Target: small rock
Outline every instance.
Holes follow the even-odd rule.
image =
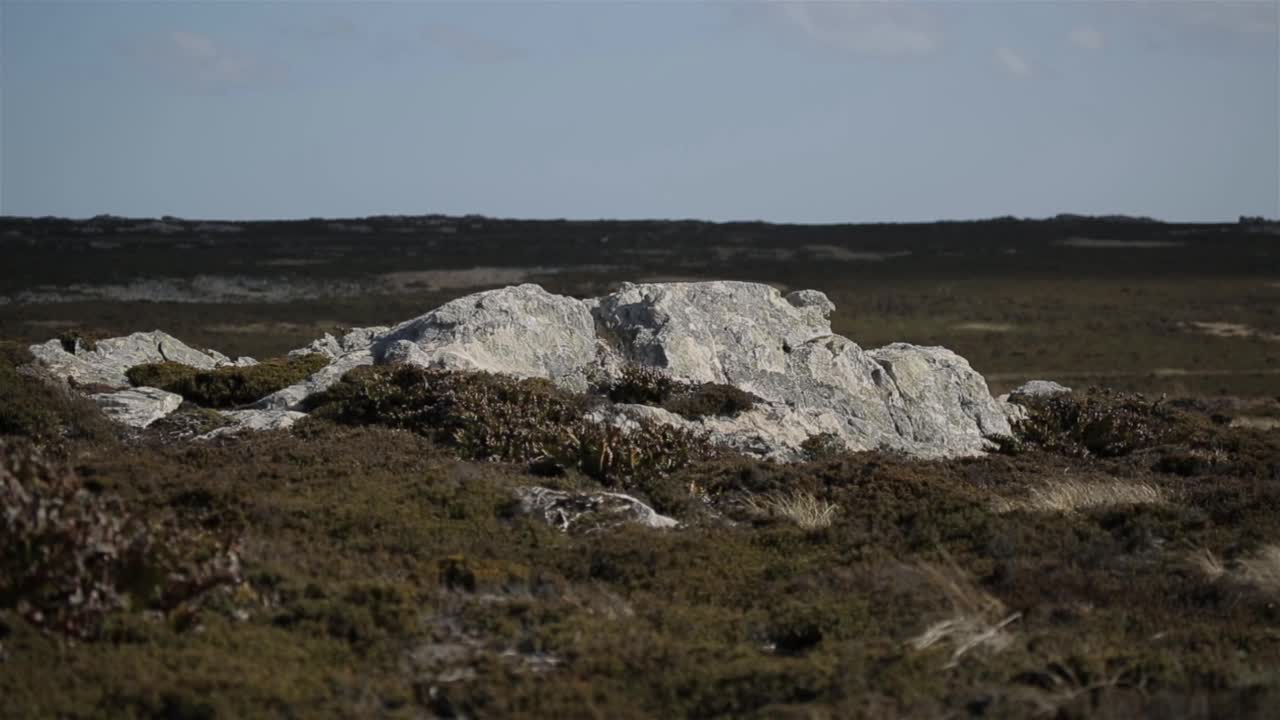
[[[131,427],[142,429],[175,411],[182,405],[183,398],[179,395],[155,388],[139,387],[115,392],[92,395],[92,399],[96,401],[106,415],[113,420]]]
[[[306,417],[305,413],[279,409],[250,409],[244,410],[220,411],[221,415],[233,423],[200,436],[200,439],[209,439],[220,436],[237,434],[247,431],[262,431],[287,429],[299,420]]]
[[[625,494],[609,492],[582,492],[570,493],[537,486],[518,488],[516,495],[520,502],[522,513],[539,516],[564,531],[587,529],[598,529],[625,523],[636,523],[647,527],[661,529],[677,527],[678,521],[660,514],[638,499]]]
[[[1015,402],[1020,398],[1030,398],[1047,397],[1071,393],[1072,389],[1053,381],[1041,380],[1033,380],[1025,383],[1008,394],[1008,400]]]

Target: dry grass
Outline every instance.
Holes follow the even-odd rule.
[[[1228,567],[1213,553],[1205,548],[1192,552],[1187,559],[1192,568],[1199,572],[1209,580],[1215,582],[1228,574]]]
[[[999,600],[977,587],[969,576],[957,567],[923,563],[914,568],[930,585],[945,596],[951,604],[953,615],[931,625],[925,631],[909,640],[907,644],[919,652],[941,643],[949,644],[952,649],[946,668],[955,667],[966,654],[976,649],[983,649],[990,652],[1000,652],[1012,642],[1012,635],[1006,628],[1021,617],[1021,613],[1006,614],[1007,610]]]
[[[760,516],[785,519],[806,530],[811,530],[825,528],[831,525],[839,506],[819,499],[811,493],[799,491],[784,494],[748,495],[743,502],[749,511]]]
[[[1168,501],[1167,494],[1159,487],[1145,483],[1112,481],[1090,482],[1069,479],[1054,481],[1032,489],[1025,498],[997,498],[994,502],[994,510],[999,513],[1018,511],[1070,513],[1085,510],[1107,507],[1153,504],[1162,504]]]
[[[1190,555],[1189,563],[1212,583],[1223,579],[1243,585],[1249,586],[1269,595],[1280,595],[1280,545],[1264,545],[1251,555],[1242,557],[1231,563],[1225,563],[1213,553],[1206,549],[1197,550]]]
[[[1280,545],[1268,545],[1263,547],[1253,555],[1242,559],[1238,561],[1239,568],[1238,573],[1242,580],[1268,593],[1275,594],[1280,594]]]

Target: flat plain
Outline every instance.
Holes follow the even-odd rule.
[[[792,226],[684,221],[518,221],[476,217],[399,217],[242,223],[0,218],[0,433],[8,504],[32,486],[147,527],[140,558],[185,580],[182,593],[142,591],[113,574],[111,590],[131,600],[91,615],[58,593],[64,566],[32,578],[40,548],[79,548],[76,535],[22,535],[9,523],[0,556],[0,589],[0,715],[16,717],[1052,717],[1270,717],[1280,700],[1280,334],[1280,230],[1274,224],[1172,225],[1123,219],[1000,220],[909,225]],[[1036,403],[1013,441],[984,457],[925,462],[887,453],[824,453],[787,465],[728,455],[693,457],[673,471],[623,478],[500,458],[486,461],[429,428],[355,413],[375,378],[354,378],[295,429],[193,442],[208,412],[185,405],[177,420],[130,434],[108,425],[92,406],[20,371],[23,344],[75,334],[87,339],[160,328],[192,345],[267,360],[341,328],[398,323],[469,292],[526,281],[575,296],[600,295],[623,282],[736,279],[825,292],[835,302],[834,329],[867,348],[898,341],[948,346],[970,360],[997,394],[1033,378],[1076,387],[1073,397]],[[567,492],[626,491],[682,523],[674,530],[622,525],[568,533],[513,509],[513,490],[536,484]],[[234,548],[236,572],[204,576],[180,569],[207,565]],[[491,407],[461,407],[458,414],[482,423]]]

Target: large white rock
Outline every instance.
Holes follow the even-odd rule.
[[[139,387],[115,392],[95,394],[91,396],[107,416],[113,420],[128,426],[141,429],[177,410],[184,400],[181,396],[152,387]]]
[[[832,335],[827,317],[834,307],[821,293],[806,290],[783,297],[776,289],[767,285],[741,282],[704,282],[696,283],[625,284],[621,289],[592,303],[603,340],[625,363],[666,369],[672,376],[691,381],[735,384],[763,373],[787,373],[790,352],[813,340]]]
[[[982,377],[962,358],[946,349],[897,344],[869,352],[831,331],[828,317],[834,306],[823,294],[809,289],[784,296],[771,286],[738,282],[629,285],[597,302],[596,318],[619,362],[601,362],[608,369],[626,363],[661,368],[679,380],[732,384],[767,401],[763,406],[733,418],[706,418],[691,422],[668,415],[665,421],[707,431],[719,443],[782,459],[797,457],[802,441],[820,433],[830,433],[852,450],[894,449],[925,457],[973,455],[989,447],[988,436],[1009,435],[1010,427],[1001,406],[992,398]]]
[[[595,325],[589,304],[573,298],[551,294],[535,284],[525,284],[468,295],[450,302],[424,315],[397,326],[374,344],[374,359],[379,362],[405,363],[427,367],[457,370],[481,370],[519,377],[544,377],[578,390],[587,388],[586,376],[597,355]]]
[[[188,346],[170,335],[158,330],[96,341],[96,348],[89,350],[78,342],[72,353],[67,351],[60,340],[55,339],[44,343],[30,346],[30,350],[40,364],[53,376],[64,381],[73,380],[79,384],[101,384],[127,388],[130,384],[124,372],[137,365],[167,361],[177,362],[201,369],[210,369],[230,361],[223,356],[216,357]]]

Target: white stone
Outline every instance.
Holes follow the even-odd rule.
[[[181,396],[152,387],[139,387],[115,392],[95,394],[91,396],[109,418],[124,425],[141,429],[177,410],[184,400]]]
[[[612,492],[584,492],[570,493],[537,486],[517,488],[516,495],[520,502],[522,512],[540,517],[551,524],[566,532],[577,529],[583,525],[589,525],[588,529],[601,529],[624,523],[633,523],[656,529],[668,529],[678,526],[678,522],[672,518],[659,514],[646,504],[631,496]]]
[[[588,304],[577,299],[551,294],[534,284],[524,284],[470,295],[450,302],[426,314],[395,327],[374,345],[374,357],[379,362],[401,362],[426,367],[456,370],[481,370],[519,377],[538,377],[549,378],[574,389],[586,389],[586,373],[596,357],[595,324]]]
[[[38,363],[53,376],[64,381],[71,379],[80,384],[102,384],[125,388],[130,384],[125,374],[129,368],[143,364],[171,361],[202,369],[211,369],[219,365],[219,359],[192,348],[166,333],[157,330],[97,341],[95,349],[89,350],[78,343],[74,353],[67,351],[58,339],[31,346],[30,350]]]

